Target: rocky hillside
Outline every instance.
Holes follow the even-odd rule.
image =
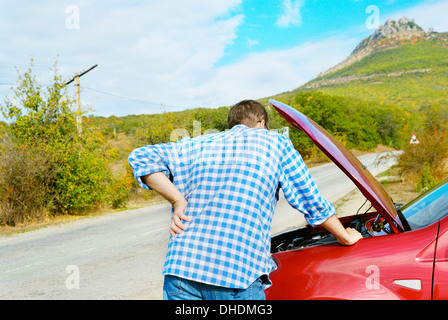
[[[288,100],[298,92],[309,91],[320,91],[327,94],[344,96],[350,98],[372,101],[380,105],[389,104],[412,109],[431,104],[448,105],[448,44],[448,33],[440,33],[433,30],[424,31],[414,20],[404,17],[397,21],[389,20],[383,25],[379,27],[372,35],[362,41],[353,51],[349,57],[334,67],[320,74],[315,79],[292,91],[278,95],[275,97]]]
[[[408,19],[406,16],[397,21],[388,19],[385,25],[381,26],[369,37],[365,39],[357,46],[349,57],[334,67],[322,73],[317,77],[323,77],[359,61],[365,57],[370,55],[375,52],[378,52],[395,48],[409,41],[415,41],[419,39],[434,40],[438,39],[448,44],[446,35],[435,32],[432,28],[426,32],[419,26],[415,23],[414,19]]]

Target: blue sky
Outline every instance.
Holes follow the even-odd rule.
[[[431,27],[440,32],[448,32],[448,1],[432,0],[343,0],[339,1],[307,0],[212,0],[151,0],[147,1],[101,0],[44,0],[40,1],[0,0],[0,103],[13,98],[11,88],[17,80],[17,70],[22,73],[27,69],[33,57],[33,71],[43,85],[50,83],[52,74],[50,70],[56,58],[61,76],[69,81],[75,72],[81,72],[98,63],[98,67],[81,78],[81,96],[83,109],[92,108],[91,114],[106,116],[176,111],[191,108],[229,106],[245,98],[255,99],[294,89],[346,58],[361,40],[374,32],[366,23],[373,13],[365,10],[370,6],[377,8],[379,23],[383,24],[389,18],[398,19],[403,16],[413,19],[426,30]],[[69,85],[68,94],[73,95],[73,85]]]
[[[308,1],[303,0],[295,1],[263,1],[250,0],[243,2],[235,12],[244,15],[244,19],[237,31],[238,37],[228,49],[222,63],[228,62],[248,54],[252,51],[265,51],[275,49],[288,49],[312,41],[319,41],[332,36],[345,33],[355,36],[364,37],[370,35],[371,31],[364,27],[366,19],[370,16],[365,12],[368,5],[375,4],[383,15],[389,15],[395,12],[423,3],[417,0],[411,1],[356,1],[352,0],[334,1],[318,1],[314,0]]]

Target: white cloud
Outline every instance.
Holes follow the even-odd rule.
[[[246,44],[249,49],[252,49],[253,47],[258,45],[259,44],[259,40],[253,39],[247,39]]]
[[[47,65],[49,69],[58,54],[61,74],[69,79],[77,72],[84,70],[97,63],[99,67],[81,79],[81,86],[136,99],[181,106],[195,106],[195,102],[186,100],[181,94],[187,88],[201,82],[219,60],[223,57],[225,48],[236,38],[236,30],[242,21],[243,15],[228,14],[240,4],[242,0],[217,0],[212,2],[205,0],[173,1],[147,1],[135,2],[131,5],[121,1],[95,1],[79,0],[75,2],[79,9],[79,29],[70,30],[66,25],[67,18],[66,7],[73,4],[54,0],[36,3],[17,0],[7,2],[1,12],[0,56],[3,64],[9,65],[15,76],[13,65],[26,66],[32,56],[37,66]],[[117,99],[109,97],[87,90],[82,90],[83,102],[92,102],[94,108],[102,115],[132,113],[131,106],[139,106],[138,112],[158,112],[160,108],[137,104],[124,100],[117,103]],[[50,80],[50,74],[47,70],[42,77]]]
[[[49,69],[58,54],[60,73],[68,80],[75,74],[98,63],[98,68],[81,78],[82,96],[83,102],[91,105],[98,115],[119,115],[161,112],[160,104],[182,107],[214,107],[232,104],[244,98],[260,98],[290,90],[312,79],[319,73],[335,65],[348,56],[361,39],[355,37],[355,32],[350,30],[345,34],[283,50],[275,50],[259,53],[254,52],[233,64],[217,67],[217,63],[224,57],[226,48],[236,39],[238,30],[244,21],[244,15],[233,13],[239,10],[242,0],[216,0],[212,2],[205,0],[173,1],[133,1],[131,5],[123,1],[91,1],[85,0],[69,1],[49,0],[38,2],[19,0],[2,0],[2,11],[0,15],[0,82],[14,83],[17,76],[13,65],[18,66],[23,73],[32,56],[36,65],[35,70],[44,83],[50,79]],[[448,31],[448,21],[444,15],[448,10],[448,3],[446,1],[421,5],[396,14],[397,18],[407,15],[425,28],[433,27],[438,31]],[[277,26],[300,25],[303,0],[283,0],[284,15],[277,20]],[[66,28],[67,5],[78,5],[80,17],[79,29],[71,30]],[[246,45],[256,49],[261,47],[255,40],[247,38]],[[131,100],[121,99],[118,96],[153,102],[158,105],[146,104]],[[1,102],[8,87],[0,86]],[[111,93],[117,96],[107,96],[101,92]],[[167,106],[166,110],[180,110]]]
[[[231,65],[216,67],[216,63],[224,56],[226,47],[234,41],[238,28],[243,22],[244,16],[228,13],[240,4],[240,0],[217,0],[212,3],[206,0],[184,1],[153,1],[138,3],[133,6],[126,6],[119,2],[96,2],[78,0],[80,19],[78,31],[66,29],[66,5],[55,1],[47,1],[50,5],[44,10],[37,5],[29,5],[23,13],[15,2],[10,2],[10,13],[15,13],[1,22],[7,32],[0,35],[0,54],[8,58],[5,62],[23,65],[28,64],[30,55],[34,56],[37,65],[51,66],[54,58],[59,54],[60,73],[69,80],[75,73],[86,69],[97,63],[99,67],[81,78],[81,95],[83,103],[91,105],[96,114],[105,116],[161,112],[162,101],[166,110],[180,110],[169,106],[190,107],[214,107],[232,104],[242,99],[251,98],[255,99],[292,89],[310,80],[323,71],[344,59],[356,45],[356,41],[340,37],[302,45],[291,49],[254,53]],[[153,102],[157,105],[144,104],[133,100],[119,99],[121,97]],[[299,2],[293,2],[290,6],[297,8]],[[247,44],[256,46],[255,41]],[[109,97],[105,92],[115,95]],[[40,16],[33,13],[43,12]],[[289,17],[291,23],[295,20]]]
[[[280,27],[288,27],[291,25],[295,26],[299,26],[302,24],[302,20],[300,11],[303,6],[305,2],[304,0],[282,0],[282,8],[283,12],[281,16],[276,20],[276,25]]]
[[[347,57],[359,41],[353,39],[334,37],[317,42],[309,42],[291,49],[271,51],[263,53],[254,53],[242,60],[232,65],[221,67],[214,70],[203,84],[195,88],[186,89],[186,94],[205,100],[212,98],[208,102],[213,105],[231,105],[242,99],[256,99],[294,89],[312,79],[320,73],[335,65]]]

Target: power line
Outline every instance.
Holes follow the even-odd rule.
[[[130,101],[138,102],[139,103],[157,106],[161,106],[165,107],[174,108],[181,110],[184,110],[189,108],[187,107],[183,107],[179,106],[169,105],[163,103],[159,103],[148,101],[132,98],[126,97],[119,95],[88,87],[82,85],[82,89],[86,89],[95,92],[106,95]],[[4,83],[0,82],[0,86],[9,86],[7,85],[17,86],[17,84],[15,83]]]
[[[19,69],[31,68],[34,70],[50,70],[52,69],[47,66],[41,65],[34,65],[36,64],[28,65],[20,65],[5,63],[0,63],[0,68],[10,68]]]
[[[126,97],[108,92],[102,91],[103,90],[94,89],[89,87],[83,86],[82,88],[102,94],[130,101],[132,101],[140,103],[149,105],[166,107],[170,108],[174,108],[180,110],[184,110],[189,108],[184,106],[184,107],[172,105],[165,104],[162,102],[154,102],[138,99]],[[0,82],[0,86],[17,86],[17,83]],[[78,75],[78,77],[80,77],[91,70],[97,66],[96,64],[95,66],[94,66]],[[64,87],[74,81],[76,77],[75,77],[63,84]],[[2,65],[0,62],[0,66]],[[44,86],[48,86],[50,85],[46,85]]]
[[[162,103],[158,103],[154,102],[146,101],[138,99],[126,97],[115,94],[110,93],[96,89],[91,88],[89,87],[83,86],[83,89],[87,89],[95,92],[111,96],[119,98],[126,100],[133,101],[141,103],[150,105],[154,105],[158,106],[163,105],[164,107],[168,107],[180,109],[185,109],[185,107],[176,106],[172,105],[167,105]]]

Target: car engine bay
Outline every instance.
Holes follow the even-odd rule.
[[[318,226],[314,228],[308,225],[278,234],[272,237],[271,242],[271,253],[275,253],[284,251],[301,249],[309,247],[318,246],[335,243],[338,242],[333,235],[322,227]],[[393,233],[387,221],[378,214],[374,212],[358,215],[346,217],[340,219],[345,228],[350,227],[355,229],[361,233],[364,238],[385,235]]]

